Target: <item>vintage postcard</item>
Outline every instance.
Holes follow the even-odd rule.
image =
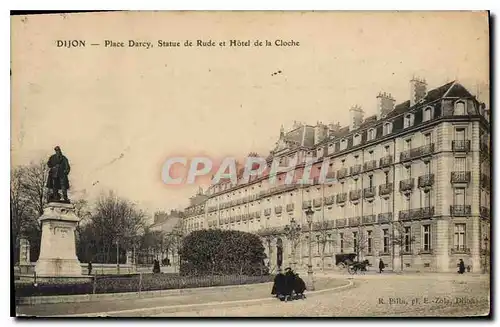
[[[491,122],[488,12],[161,12],[146,11],[11,15],[11,208],[13,316],[51,317],[455,317],[486,316],[490,314],[491,201]]]

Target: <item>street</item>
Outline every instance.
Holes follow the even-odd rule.
[[[78,316],[165,317],[169,316],[225,317],[339,317],[406,316],[452,316],[485,315],[489,312],[489,275],[425,274],[368,274],[366,275],[332,275],[318,278],[316,291],[309,294],[307,299],[288,302],[280,302],[270,296],[270,284],[251,285],[222,291],[214,289],[209,292],[157,298],[81,303],[66,303],[29,306],[19,306],[18,314],[46,316],[61,315]]]

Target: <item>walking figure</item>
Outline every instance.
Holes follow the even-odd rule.
[[[459,274],[463,274],[465,271],[465,265],[463,259],[460,259],[459,263],[458,267],[459,266],[458,274],[459,272]]]
[[[92,264],[91,259],[88,263],[88,275],[91,275],[92,269]]]
[[[382,259],[380,259],[379,264],[379,273],[382,273],[385,267],[385,265]]]

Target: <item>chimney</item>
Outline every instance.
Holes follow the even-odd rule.
[[[356,129],[360,126],[363,121],[363,117],[364,113],[360,106],[356,105],[350,108],[350,125],[349,130],[351,131]]]
[[[395,101],[395,100],[390,93],[383,92],[380,92],[377,96],[377,119],[379,120],[383,118],[390,112],[394,109]]]
[[[425,79],[420,79],[416,77],[413,77],[410,81],[410,106],[412,106],[419,102],[419,101],[425,97],[427,90],[426,88],[427,86]]]
[[[318,144],[319,143],[325,139],[328,135],[328,127],[324,124],[321,122],[317,122],[317,124],[314,128],[314,145]]]

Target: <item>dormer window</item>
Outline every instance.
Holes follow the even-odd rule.
[[[390,122],[388,122],[384,124],[383,129],[383,134],[386,135],[391,134],[392,132],[392,123]]]
[[[373,129],[369,129],[367,133],[367,140],[370,141],[375,139],[376,131],[376,130],[372,128]]]
[[[412,126],[413,124],[413,114],[406,114],[404,117],[404,128],[407,128]]]
[[[454,114],[455,115],[466,115],[466,109],[465,102],[463,101],[458,101],[455,103]]]
[[[433,108],[431,107],[426,107],[423,111],[423,121],[425,122],[430,120],[433,119]]]
[[[355,134],[353,138],[353,146],[356,146],[360,144],[361,142],[361,138],[360,134]]]
[[[345,150],[347,147],[347,141],[344,139],[343,138],[340,142],[340,150]]]

